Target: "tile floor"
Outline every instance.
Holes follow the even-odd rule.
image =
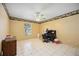
[[[79,56],[79,52],[78,54],[79,50],[79,49],[71,47],[67,45],[63,44],[56,44],[51,42],[49,43],[45,43],[41,41],[43,40],[37,39],[29,39],[27,40],[18,41],[17,44],[17,56]]]

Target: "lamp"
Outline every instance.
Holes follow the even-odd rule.
[[[40,21],[44,19],[47,19],[43,16],[45,15],[39,12],[37,12],[35,13],[36,21]]]

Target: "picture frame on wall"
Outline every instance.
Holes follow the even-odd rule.
[[[31,35],[32,33],[32,25],[29,23],[25,23],[24,26],[25,34],[27,35]]]

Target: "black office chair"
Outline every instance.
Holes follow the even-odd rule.
[[[52,41],[53,42],[56,37],[56,30],[47,30],[46,33],[42,34],[42,36],[44,40],[44,42],[47,42]]]

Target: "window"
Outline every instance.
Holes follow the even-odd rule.
[[[31,24],[27,23],[25,25],[24,23],[25,34],[27,35],[31,35],[32,33],[32,28]]]

